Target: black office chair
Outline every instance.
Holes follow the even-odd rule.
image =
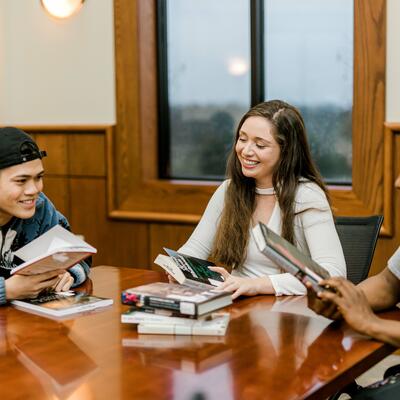
[[[344,253],[347,269],[347,277],[352,283],[357,284],[367,278],[375,249],[379,233],[383,220],[383,216],[379,215],[365,217],[336,217],[335,224]]]
[[[367,217],[336,217],[335,224],[344,253],[347,269],[347,278],[355,284],[357,284],[367,278],[374,253],[379,233],[383,220],[383,216],[378,215]],[[328,398],[331,400],[338,400],[341,394],[345,393],[351,396],[355,394],[361,387],[354,381],[341,390]]]

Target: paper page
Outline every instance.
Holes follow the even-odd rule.
[[[96,253],[96,249],[85,242],[75,235],[58,224],[46,232],[14,253],[17,257],[25,261],[28,261],[53,252],[56,248],[56,244],[62,244],[61,248],[78,246],[87,248],[87,252]]]

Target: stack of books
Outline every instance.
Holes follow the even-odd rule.
[[[121,315],[121,322],[135,324],[139,333],[173,334],[178,335],[216,335],[221,336],[225,335],[229,321],[229,312],[214,312],[232,303],[231,293],[219,291],[216,286],[224,281],[221,275],[208,269],[209,262],[191,257],[166,249],[170,256],[160,255],[156,258],[155,262],[167,271],[178,283],[171,283],[157,282],[124,290],[122,294],[122,303],[132,307]]]

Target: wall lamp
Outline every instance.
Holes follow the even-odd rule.
[[[41,4],[45,10],[50,16],[61,19],[67,18],[78,12],[81,8],[85,0],[41,0]]]

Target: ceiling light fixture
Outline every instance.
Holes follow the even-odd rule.
[[[78,12],[82,6],[85,0],[41,0],[41,3],[46,12],[53,17],[61,19],[67,18]]]

